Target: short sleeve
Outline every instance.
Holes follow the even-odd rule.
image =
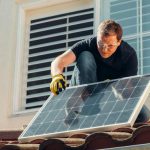
[[[88,51],[89,47],[88,49],[88,45],[89,45],[87,40],[84,40],[80,41],[73,45],[70,49],[72,50],[76,57],[77,59],[79,57],[80,53],[84,51]]]

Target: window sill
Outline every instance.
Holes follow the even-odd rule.
[[[17,111],[12,113],[11,117],[21,116],[32,115],[33,114],[34,115],[38,112],[39,108],[34,108],[36,109],[27,110]]]

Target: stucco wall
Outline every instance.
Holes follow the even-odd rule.
[[[25,124],[32,118],[33,114],[29,114],[24,116],[17,117],[19,116],[12,116],[12,109],[13,103],[12,105],[13,89],[14,74],[15,62],[16,48],[17,28],[17,22],[18,4],[13,0],[1,0],[0,3],[0,38],[1,36],[0,45],[0,72],[0,130],[5,129],[9,130],[10,129],[21,129],[23,124]]]

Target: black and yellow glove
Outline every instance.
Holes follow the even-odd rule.
[[[61,92],[63,88],[65,91],[67,84],[67,83],[63,75],[61,74],[59,74],[54,76],[53,75],[52,80],[50,84],[50,88],[51,92],[55,95],[58,95],[60,91]]]

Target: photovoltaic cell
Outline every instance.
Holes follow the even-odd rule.
[[[101,82],[73,87],[71,87],[62,92],[57,96],[50,96],[43,106],[35,116],[28,126],[24,131],[19,138],[20,141],[28,141],[35,138],[39,137],[44,137],[48,138],[58,136],[56,137],[63,136],[73,133],[82,132],[103,131],[117,128],[123,126],[132,126],[138,115],[145,101],[148,96],[148,91],[150,88],[149,79],[150,81],[150,74],[145,76],[137,76],[125,78],[109,81]]]

